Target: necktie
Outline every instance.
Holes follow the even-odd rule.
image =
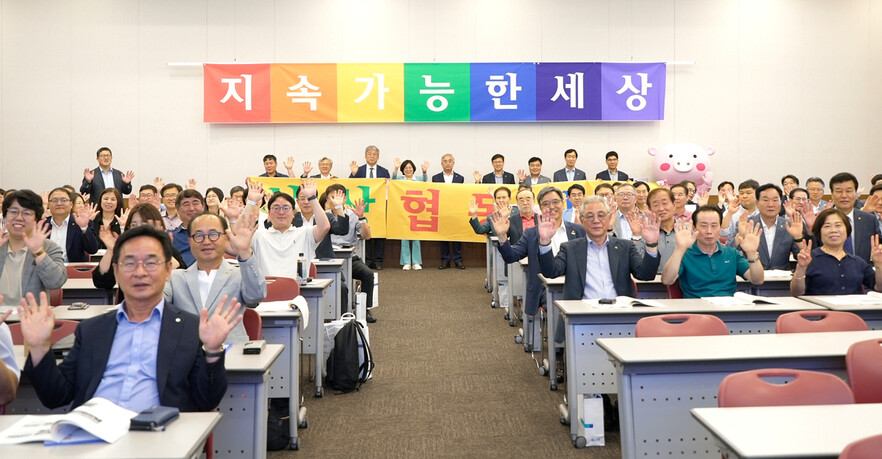
[[[845,242],[844,247],[846,252],[853,255],[854,253],[854,248],[852,236],[849,236]]]
[[[372,166],[370,169],[370,177],[368,178],[375,178],[374,173],[374,169]]]

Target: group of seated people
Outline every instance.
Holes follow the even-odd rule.
[[[329,185],[319,197],[315,178],[304,179],[295,197],[281,192],[267,193],[257,180],[232,189],[228,200],[218,188],[209,188],[204,198],[192,180],[186,189],[175,184],[145,185],[124,206],[121,193],[132,193],[132,171],[125,174],[109,167],[113,155],[104,147],[98,151],[99,168],[84,171],[82,194],[63,186],[40,195],[30,190],[0,190],[4,231],[0,239],[0,304],[18,306],[22,337],[29,351],[24,368],[15,365],[9,328],[4,322],[11,310],[0,317],[0,407],[14,398],[21,370],[26,374],[45,407],[77,406],[94,397],[103,397],[136,412],[158,405],[174,406],[186,411],[204,411],[217,406],[226,390],[223,344],[249,341],[241,320],[246,306],[253,307],[266,297],[268,276],[298,278],[297,259],[334,258],[333,245],[355,246],[359,238],[371,238],[361,199],[346,207],[346,188],[339,184]],[[66,262],[84,262],[101,248],[107,249],[91,276],[97,288],[117,287],[120,302],[117,312],[84,321],[76,329],[73,347],[59,365],[50,350],[50,336],[55,323],[47,292],[61,288],[67,280]],[[354,256],[352,272],[372,305],[373,272]],[[348,291],[343,291],[344,311],[348,309]]]

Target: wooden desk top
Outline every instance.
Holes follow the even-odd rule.
[[[805,295],[800,297],[803,300],[817,304],[831,310],[852,312],[871,311],[878,311],[882,312],[882,304],[860,304],[857,302],[846,304],[841,304],[841,301],[834,301],[837,296],[835,295]]]
[[[68,305],[61,305],[53,308],[56,319],[63,320],[67,320],[82,321],[116,309],[118,305],[91,305],[87,308],[82,310],[70,310]],[[15,310],[6,320],[7,323],[15,323],[20,321],[17,310]],[[0,315],[7,309],[13,307],[5,306],[0,308]]]
[[[724,408],[693,408],[691,412],[694,418],[730,449],[743,458],[756,458],[837,457],[848,444],[854,441],[882,433],[882,404],[845,404],[836,405]]]
[[[648,306],[618,307],[595,307],[586,301],[578,300],[555,300],[555,304],[566,316],[632,314],[641,315],[679,313],[740,313],[764,311],[781,313],[802,310],[823,310],[823,307],[792,297],[774,297],[769,300],[779,301],[780,304],[717,305],[699,298],[663,299],[644,300],[661,303],[663,308]]]

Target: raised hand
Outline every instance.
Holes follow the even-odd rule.
[[[424,161],[421,166],[421,168],[423,175],[427,174],[428,169],[429,167],[429,163],[428,161]]]
[[[880,199],[880,195],[876,194],[872,194],[868,196],[868,197],[864,205],[861,210],[870,213],[874,213],[879,203]]]
[[[122,178],[123,182],[127,184],[131,183],[134,177],[135,177],[135,173],[131,170],[128,170],[124,176]]]
[[[294,160],[293,156],[289,156],[283,164],[285,168],[289,170],[293,169],[294,164]]]
[[[94,178],[95,172],[87,168],[84,171],[84,178],[87,182],[91,183]]]
[[[809,200],[802,204],[801,214],[806,226],[809,228],[813,227],[815,221],[817,216],[814,211],[814,207]]]
[[[104,244],[108,251],[113,249],[117,240],[119,235],[114,232],[108,227],[103,225],[99,227],[99,238]]]
[[[42,191],[41,193],[41,197],[44,209],[48,209],[49,203],[49,191]]]
[[[91,208],[84,206],[80,212],[74,214],[74,219],[77,224],[80,228],[87,227],[92,220],[96,217],[98,213],[96,209],[94,203]]]
[[[795,217],[791,217],[791,220],[786,222],[785,226],[788,232],[793,239],[798,239],[803,238],[804,226],[802,219],[797,213]]]
[[[220,205],[220,209],[221,211],[227,219],[232,221],[237,219],[241,213],[242,208],[238,206],[238,201],[232,202],[228,196]]]
[[[365,204],[363,199],[359,199],[355,201],[354,200],[352,210],[354,214],[360,219],[364,218]]]
[[[238,314],[241,304],[233,297],[227,306],[228,296],[224,294],[213,313],[209,318],[207,308],[203,308],[200,313],[199,337],[205,348],[210,351],[220,350],[229,333],[242,319],[242,315]]]
[[[644,212],[642,217],[643,221],[641,235],[646,243],[653,244],[658,242],[660,231],[660,221],[657,215],[647,210]]]
[[[709,198],[709,191],[705,191],[707,190],[701,192],[696,195],[696,204],[699,206],[703,206],[707,205]]]
[[[186,189],[188,189],[195,190],[197,185],[195,178],[190,178],[186,187]]]
[[[538,226],[537,228],[539,236],[539,245],[546,246],[551,243],[553,237],[556,232],[555,222],[554,218],[550,214],[550,212],[547,208],[543,213],[538,215]]]
[[[400,169],[401,163],[402,165],[402,161],[400,158],[396,157],[395,157],[393,161],[394,167],[394,172],[396,172],[397,173]]]
[[[122,209],[119,216],[114,217],[118,222],[120,226],[120,227],[125,229],[125,225],[129,218],[130,213],[132,209]]]
[[[519,169],[517,172],[517,174],[519,182],[523,182],[525,181],[527,177],[524,170],[523,169]]]
[[[158,176],[154,178],[154,186],[158,189],[156,190],[161,190],[165,185],[163,179]]]
[[[342,190],[336,190],[328,195],[328,200],[332,205],[335,208],[344,204],[346,200],[346,192]]]
[[[231,255],[235,255],[242,259],[248,259],[252,256],[251,244],[253,236],[257,228],[256,219],[252,213],[246,213],[239,218],[233,228],[229,228],[225,231],[229,242],[228,251]]]
[[[303,166],[303,176],[306,177],[312,171],[312,167],[311,163],[308,161],[303,163],[302,168]]]
[[[3,221],[0,225],[0,246],[1,246],[7,242],[9,236],[7,231],[6,230],[6,221]],[[0,302],[1,305],[3,303],[1,302]]]
[[[23,340],[29,346],[33,364],[37,365],[49,352],[51,346],[50,339],[54,326],[55,320],[52,308],[48,303],[46,292],[41,292],[39,305],[32,292],[28,292],[22,300],[18,309]]]
[[[353,175],[357,174],[359,168],[356,162],[357,161],[351,161],[350,166],[351,170],[351,174]]]
[[[470,200],[469,205],[469,214],[476,218],[477,218],[477,213],[479,209],[476,199],[475,200],[474,198]]]
[[[31,253],[37,252],[43,248],[44,243],[49,237],[51,233],[51,228],[39,224],[34,227],[32,232],[23,236],[24,241]]]
[[[757,222],[747,222],[745,229],[745,233],[743,234],[740,247],[747,254],[757,254],[760,242],[760,236],[762,232],[762,226]]]
[[[636,208],[625,216],[631,230],[633,236],[642,235],[643,231],[643,220]]]
[[[304,198],[308,199],[313,196],[317,196],[317,184],[316,179],[307,179],[302,179],[301,190],[301,194]]]
[[[872,251],[871,258],[876,269],[877,270],[882,269],[882,244],[880,244],[879,236],[874,234],[871,238],[871,243]]]
[[[479,171],[477,171],[477,170],[473,172],[473,176],[476,184],[481,183],[482,177],[482,176]]]
[[[695,242],[697,235],[692,230],[692,225],[690,221],[682,220],[684,221],[679,221],[674,225],[677,248],[685,250],[692,246]]]
[[[140,200],[138,196],[134,194],[131,194],[128,199],[128,208],[131,209],[133,208],[140,203]]]
[[[727,211],[731,216],[738,211],[739,207],[739,197],[735,194],[726,194],[726,200],[728,204]]]
[[[248,191],[246,205],[248,200],[254,202],[259,206],[261,202],[264,197],[264,192],[263,185],[258,181],[251,181],[248,185]]]
[[[494,230],[498,237],[505,237],[510,227],[510,222],[508,216],[504,215],[503,212],[499,210],[487,216],[489,217],[493,226]]]
[[[813,240],[809,239],[806,245],[799,253],[797,257],[797,267],[804,269],[808,267],[812,260],[811,252],[812,248],[812,241]],[[882,249],[880,249],[880,253],[882,253]]]

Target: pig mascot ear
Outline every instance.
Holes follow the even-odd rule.
[[[656,155],[658,152],[657,148],[655,147],[651,147],[648,149],[648,153],[652,156],[656,156]]]
[[[706,146],[705,152],[706,152],[708,156],[712,156],[714,154],[715,150],[712,146],[708,146],[707,148]]]

